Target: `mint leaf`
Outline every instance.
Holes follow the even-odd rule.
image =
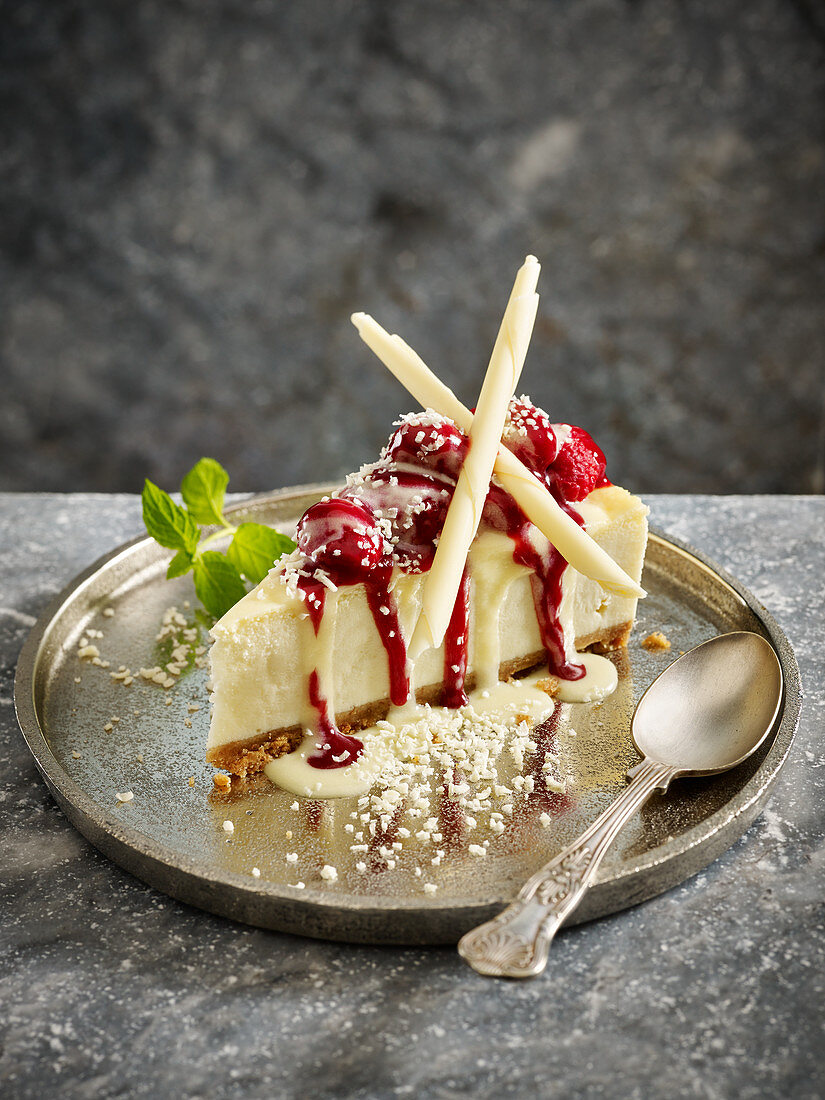
[[[142,495],[143,517],[147,532],[161,545],[168,548],[184,551],[191,555],[195,552],[199,539],[198,526],[190,515],[173,501],[171,497],[148,479],[146,479]]]
[[[215,459],[201,458],[182,480],[181,493],[187,508],[177,505],[170,495],[147,479],[142,496],[144,521],[148,532],[160,545],[176,551],[167,568],[167,577],[173,579],[193,570],[196,594],[209,615],[219,618],[246,594],[245,578],[255,584],[263,579],[277,558],[296,547],[291,539],[264,525],[246,522],[235,528],[223,516],[224,501],[229,475]],[[235,536],[225,554],[205,548],[231,535]],[[209,534],[201,528],[216,525],[221,529]]]
[[[228,561],[221,553],[214,551],[205,551],[194,560],[194,577],[195,589],[198,597],[208,612],[216,618],[220,618],[225,613],[246,594],[246,589],[236,567]]]
[[[295,548],[295,543],[288,537],[265,525],[249,522],[240,524],[226,554],[227,559],[251,582],[257,583],[265,577],[277,558]]]
[[[193,558],[191,554],[185,550],[179,550],[172,559],[169,564],[166,575],[169,580],[183,575],[189,571],[193,565]]]
[[[216,460],[202,457],[184,477],[181,484],[181,494],[190,514],[197,523],[206,525],[223,524],[223,508],[225,492],[230,476]]]

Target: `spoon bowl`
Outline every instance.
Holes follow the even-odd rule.
[[[631,731],[634,744],[643,756],[668,765],[680,776],[701,776],[723,772],[742,762],[762,744],[772,728],[781,705],[783,681],[781,666],[772,646],[763,636],[749,632],[735,632],[712,638],[679,657],[653,682],[639,701],[633,718]]]

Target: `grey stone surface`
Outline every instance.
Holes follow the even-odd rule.
[[[52,802],[16,728],[11,701],[13,666],[28,628],[53,594],[98,555],[140,531],[138,500],[129,496],[0,494],[0,837],[3,912],[0,924],[0,1093],[10,1098],[175,1097],[506,1097],[545,1096],[669,1098],[820,1098],[825,1067],[825,755],[823,751],[825,502],[822,498],[652,496],[652,521],[714,557],[762,598],[795,645],[806,694],[798,737],[769,808],[739,843],[696,878],[639,908],[560,934],[546,975],[531,984],[500,984],[475,976],[452,950],[375,948],[317,942],[245,928],[168,900],[110,864],[75,833]]]
[[[612,476],[649,492],[822,492],[825,487],[825,217],[821,200],[825,170],[825,18],[816,0],[646,0],[396,2],[237,0],[19,0],[6,6],[0,57],[0,489],[137,491],[145,474],[170,487],[203,452],[221,458],[241,491],[327,479],[372,458],[406,397],[360,344],[347,317],[362,308],[405,336],[469,403],[475,398],[514,271],[527,250],[544,262],[542,307],[522,386],[554,416],[589,428],[610,456]]]

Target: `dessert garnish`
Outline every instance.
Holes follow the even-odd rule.
[[[495,461],[494,473],[499,483],[512,497],[532,523],[548,538],[569,564],[610,591],[626,596],[644,597],[645,592],[576,522],[565,510],[562,502],[542,482],[538,462],[532,468],[503,442]],[[464,432],[469,432],[474,415],[462,404],[451,390],[438,379],[414,351],[397,335],[391,335],[366,313],[355,313],[351,318],[361,338],[422,406],[448,418]],[[594,455],[598,452],[603,463],[604,457],[584,430],[566,425],[573,439],[584,439]],[[569,461],[559,447],[558,462],[563,465]],[[563,487],[563,479],[554,479],[558,488]]]
[[[265,525],[249,522],[234,525],[224,516],[224,501],[229,475],[217,461],[211,458],[201,458],[183,478],[180,491],[184,504],[179,506],[169,494],[146,478],[142,495],[143,518],[148,534],[162,546],[176,551],[167,569],[167,578],[177,577],[193,571],[196,594],[210,615],[218,619],[247,593],[246,581],[256,584],[265,577],[277,559],[295,548],[295,543],[287,536]],[[225,551],[214,549],[214,544],[232,537]]]

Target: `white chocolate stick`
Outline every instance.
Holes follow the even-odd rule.
[[[469,550],[478,528],[488,491],[509,405],[522,371],[536,315],[538,299],[535,289],[540,268],[534,257],[528,257],[517,275],[494,346],[469,433],[469,445],[448,510],[431,568],[428,572],[423,586],[421,611],[409,647],[409,655],[414,660],[426,649],[441,646],[455,603]]]
[[[607,589],[625,597],[643,598],[646,593],[560,506],[542,483],[502,444],[499,448],[494,471],[502,485],[513,497],[534,525],[548,538],[569,564]],[[369,314],[357,313],[352,315],[352,320],[363,340],[423,408],[428,408],[454,421],[462,431],[468,434],[474,417],[446,385],[439,380],[412,348],[398,335],[390,335]]]

